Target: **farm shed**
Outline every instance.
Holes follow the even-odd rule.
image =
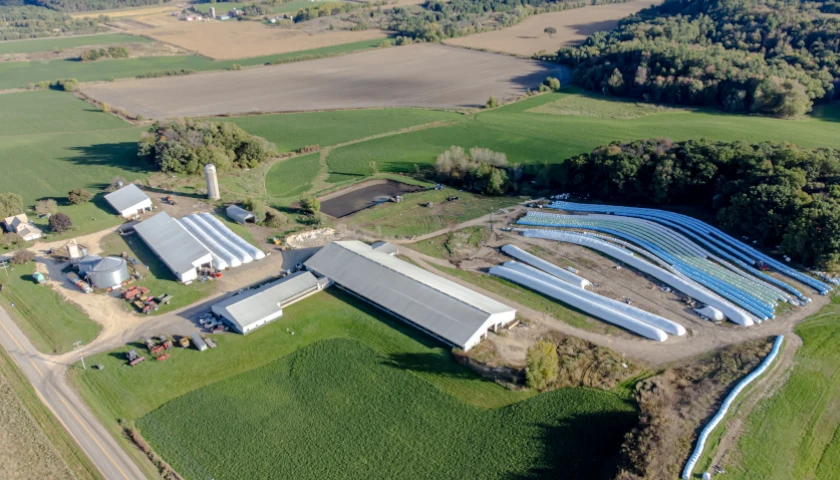
[[[234,205],[227,206],[226,212],[227,216],[237,223],[244,224],[248,222],[254,223],[256,220],[254,214],[238,206]]]
[[[4,223],[5,223],[6,231],[17,234],[26,241],[31,241],[40,238],[42,234],[39,229],[29,222],[28,218],[24,212],[15,216],[5,218]]]
[[[398,253],[398,249],[395,245],[384,241],[380,241],[370,245],[373,250],[388,254],[389,255],[395,255]]]
[[[325,246],[304,264],[308,270],[328,278],[342,288],[362,298],[448,344],[467,350],[476,345],[490,328],[494,329],[515,319],[514,309],[451,281],[357,241],[337,241]]]
[[[152,211],[152,201],[147,195],[134,184],[129,184],[116,191],[105,195],[105,199],[123,218],[131,218],[144,212],[148,212]]]
[[[96,255],[87,255],[79,261],[78,266],[80,273],[84,277],[96,288],[106,289],[109,288],[119,288],[123,282],[129,279],[129,275],[127,263],[124,259],[117,257],[100,257]]]
[[[245,334],[282,316],[282,308],[321,290],[327,282],[320,282],[311,272],[302,271],[251,290],[233,296],[219,302],[212,306],[212,311],[226,320],[232,328],[241,334]]]
[[[212,264],[212,257],[210,251],[184,228],[181,224],[166,213],[162,212],[138,224],[134,227],[137,234],[177,277],[181,282],[188,283],[198,278],[198,268],[210,268]]]

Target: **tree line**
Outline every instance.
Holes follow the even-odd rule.
[[[273,148],[263,139],[249,134],[233,123],[187,120],[183,122],[154,123],[139,142],[138,156],[147,159],[162,171],[174,173],[191,174],[201,173],[205,164],[214,164],[220,172],[232,168],[253,168],[269,157]]]
[[[796,117],[810,111],[815,102],[831,101],[837,95],[840,78],[840,20],[825,16],[817,9],[823,4],[798,0],[668,0],[661,5],[649,8],[623,20],[611,31],[594,33],[582,46],[562,48],[557,54],[557,61],[574,66],[574,81],[584,88],[606,94],[636,98],[652,102],[712,106],[732,112],[752,113],[781,117]]]
[[[694,140],[674,143],[659,138],[625,143],[615,142],[569,159],[563,165],[562,186],[568,190],[602,200],[629,203],[664,205],[669,207],[690,206],[714,215],[720,227],[737,235],[745,235],[763,247],[776,248],[805,265],[831,270],[840,267],[840,150],[825,148],[806,149],[785,143],[767,142],[756,144],[716,142],[708,140]]]
[[[4,0],[0,0],[0,40],[13,40],[70,35],[92,34],[106,30],[99,25],[100,19],[74,19],[65,14],[48,9],[34,6],[18,6],[3,4]]]
[[[158,0],[0,0],[0,7],[7,5],[29,5],[39,7],[43,7],[62,12],[79,12],[112,9],[129,7],[151,5],[158,5],[165,2]]]

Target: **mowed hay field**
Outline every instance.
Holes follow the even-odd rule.
[[[215,478],[239,479],[270,478],[319,479],[329,478],[406,479],[501,478],[522,477],[599,479],[609,474],[608,462],[616,452],[623,433],[635,423],[632,408],[610,393],[584,389],[562,389],[504,408],[487,410],[467,405],[412,374],[412,369],[423,368],[424,356],[386,357],[356,341],[331,339],[308,346],[279,361],[185,395],[142,418],[137,424],[146,438],[186,479]],[[223,407],[219,415],[207,414]]]
[[[592,5],[581,8],[535,15],[514,26],[498,30],[445,40],[446,44],[484,50],[527,56],[543,51],[554,52],[562,47],[581,43],[594,32],[609,30],[615,27],[619,20],[643,9],[662,2],[662,0],[632,0],[624,3]],[[550,37],[543,32],[546,27],[555,27],[558,33]]]
[[[15,192],[23,195],[25,205],[32,205],[40,198],[59,198],[59,205],[70,189],[82,187],[94,190],[108,184],[114,176],[121,175],[130,180],[146,177],[148,167],[136,157],[137,145],[142,129],[133,126],[112,115],[97,110],[70,94],[50,91],[39,91],[0,95],[0,167],[3,173],[0,177],[0,192]]]
[[[561,66],[438,45],[426,44],[383,49],[352,55],[273,67],[181,77],[96,84],[83,87],[84,92],[94,98],[122,108],[129,112],[151,118],[216,115],[229,113],[309,111],[313,110],[382,107],[412,107],[461,108],[483,106],[490,96],[507,98],[519,95],[527,88],[534,88],[549,75],[568,79],[568,70]]]
[[[793,371],[784,386],[756,406],[747,418],[736,448],[721,465],[727,472],[726,477],[738,480],[803,480],[810,479],[827,480],[840,478],[840,298],[835,297],[832,303],[811,319],[797,326],[796,333],[804,342],[795,355]]]

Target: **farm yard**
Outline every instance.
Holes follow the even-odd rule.
[[[632,0],[625,3],[612,3],[600,5],[591,5],[580,8],[534,15],[513,26],[491,31],[445,40],[446,44],[460,47],[505,53],[529,57],[541,52],[554,53],[562,47],[582,43],[587,37],[595,32],[609,30],[615,27],[619,20],[643,9],[662,2],[662,0]],[[544,33],[544,28],[554,27],[558,33],[550,35]]]
[[[474,108],[484,105],[490,95],[505,99],[521,95],[528,88],[534,88],[548,76],[567,78],[564,68],[553,65],[436,45],[411,45],[406,47],[388,48],[356,55],[236,72],[213,73],[202,76],[141,80],[85,86],[82,90],[89,96],[148,118],[199,116],[256,112],[289,112],[311,110],[386,107]],[[200,100],[211,97],[216,99],[211,104]],[[238,95],[226,95],[234,88]],[[284,95],[273,95],[278,91],[283,91]]]
[[[225,335],[217,338],[218,350],[201,353],[191,350],[176,350],[169,364],[146,363],[131,369],[121,368],[123,349],[89,359],[105,365],[104,371],[72,371],[72,379],[101,415],[113,422],[118,418],[134,419],[142,432],[186,478],[262,476],[269,468],[279,468],[298,479],[327,475],[339,467],[354,470],[383,462],[383,478],[401,471],[387,452],[402,452],[409,441],[414,452],[403,459],[412,467],[402,472],[409,478],[428,478],[429,468],[418,468],[433,455],[458,455],[476,459],[462,466],[484,478],[497,478],[511,472],[552,472],[564,467],[584,478],[598,478],[609,473],[602,470],[601,459],[612,457],[624,431],[633,423],[633,409],[613,394],[583,389],[565,389],[529,400],[532,394],[507,391],[451,361],[447,348],[410,327],[341,292],[332,290],[289,307],[283,319],[244,337]],[[313,462],[303,446],[334,444],[345,435],[353,435],[355,441],[342,442],[335,462]],[[184,408],[188,405],[218,405],[219,398],[234,396],[239,407],[207,424],[205,408]],[[253,459],[249,470],[233,471],[225,453],[232,443],[246,446]],[[265,422],[267,418],[296,428],[270,428],[270,436],[251,446],[251,422]],[[221,429],[229,433],[216,441],[206,438],[199,450],[187,426],[198,425],[208,436]],[[507,442],[465,441],[493,435],[491,427],[511,435]],[[397,416],[402,427],[387,439],[378,435],[382,428],[394,427]],[[280,468],[272,459],[282,450],[289,460]],[[592,445],[592,456],[577,456],[581,444]],[[502,448],[492,461],[476,452]],[[449,479],[447,462],[441,462],[435,470]],[[337,408],[347,408],[349,402],[360,408],[336,412]],[[273,378],[271,390],[266,392],[266,376]],[[413,393],[395,398],[393,391]],[[517,448],[501,447],[517,441]],[[338,398],[338,403],[323,401],[327,398]],[[262,408],[252,408],[250,402],[258,402]],[[413,399],[409,405],[399,398]],[[372,430],[359,431],[367,424]]]

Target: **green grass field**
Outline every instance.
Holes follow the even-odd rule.
[[[234,60],[217,61],[196,55],[147,57],[124,59],[111,59],[94,62],[81,62],[73,60],[61,60],[0,63],[0,89],[26,88],[28,84],[65,78],[75,78],[81,82],[100,81],[122,78],[130,78],[149,73],[177,69],[192,69],[198,71],[205,71],[230,69],[235,63],[244,66],[262,65],[274,61],[290,62],[299,59],[317,58],[336,55],[378,47],[382,43],[382,39],[375,39],[334,46],[275,55]]]
[[[613,394],[585,389],[561,389],[508,407],[489,410],[467,405],[411,373],[415,369],[428,368],[422,356],[386,357],[356,341],[334,340],[315,343],[268,365],[184,395],[149,414],[137,423],[147,440],[187,479],[214,478],[244,479],[261,478],[321,479],[326,478],[408,479],[501,478],[608,478],[606,465],[615,453],[624,432],[634,424],[633,410]]]
[[[130,128],[132,126],[117,117],[103,112],[67,93],[52,91],[36,91],[30,92],[0,95],[0,143],[8,137],[53,133],[66,133],[109,130]]]
[[[466,117],[457,124],[373,140],[336,149],[327,159],[332,181],[343,181],[347,175],[368,175],[370,161],[376,161],[380,172],[413,173],[416,165],[422,168],[430,168],[438,155],[454,144],[467,148],[478,146],[506,153],[510,161],[524,164],[559,163],[568,157],[590,151],[596,147],[617,140],[626,141],[654,137],[669,138],[676,141],[694,138],[712,138],[717,140],[754,142],[770,140],[787,141],[806,147],[840,147],[840,136],[836,134],[837,123],[823,121],[824,117],[793,121],[751,116],[733,115],[710,111],[670,111],[655,113],[639,118],[606,118],[538,113],[529,110],[559,101],[570,95],[583,95],[571,89],[567,92],[541,95],[497,109]]]
[[[32,205],[41,198],[56,198],[61,206],[69,190],[81,187],[94,191],[109,183],[114,176],[121,175],[130,180],[145,178],[148,169],[136,157],[136,146],[142,129],[136,128],[114,116],[94,109],[88,104],[66,93],[43,91],[0,95],[0,165],[4,173],[0,177],[0,192],[15,192],[23,195],[25,205]],[[104,218],[113,214],[107,210],[98,215],[90,210],[78,213]],[[90,207],[68,207],[72,210],[86,210]],[[93,205],[104,206],[101,201]]]
[[[284,114],[235,117],[225,120],[235,123],[250,133],[267,139],[275,144],[280,152],[294,151],[308,145],[331,146],[376,135],[434,122],[456,121],[463,118],[461,114],[434,110],[396,108],[394,109],[350,110],[342,111]]]
[[[826,480],[840,478],[840,297],[835,297],[832,304],[810,319],[796,327],[796,332],[805,343],[795,355],[795,366],[786,384],[771,397],[760,402],[748,417],[739,439],[733,465],[724,465],[728,478],[743,480],[800,480],[811,479]]]
[[[74,304],[65,300],[48,286],[36,284],[32,278],[35,264],[31,262],[25,265],[16,266],[6,274],[0,274],[0,281],[6,286],[0,296],[0,304],[12,317],[39,351],[47,353],[62,353],[72,350],[74,342],[81,341],[86,344],[95,338],[101,327],[90,320],[81,308]]]
[[[266,190],[269,195],[278,198],[290,197],[305,193],[312,189],[314,181],[320,170],[320,152],[280,161],[271,168],[265,178]]]
[[[78,47],[122,44],[135,43],[149,43],[153,41],[143,37],[117,33],[112,34],[94,35],[70,37],[62,37],[16,41],[10,41],[0,42],[0,55],[23,53],[33,53],[47,51],[53,51],[70,48]]]
[[[478,248],[489,238],[490,234],[489,229],[483,226],[477,226],[466,228],[445,234],[426,240],[406,245],[412,249],[435,258],[444,259],[450,259],[458,256],[463,250],[468,252]]]

